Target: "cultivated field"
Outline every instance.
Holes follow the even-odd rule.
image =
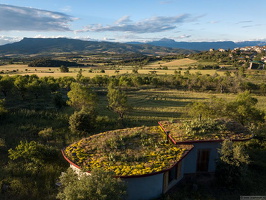
[[[187,58],[183,58],[185,59],[179,59],[172,61],[169,62],[163,61],[150,62],[147,66],[144,67],[155,68],[153,67],[158,67],[162,66],[165,67],[165,66],[169,68],[175,68],[177,69],[179,67],[189,66],[193,64],[196,64],[197,62],[198,61]]]
[[[26,65],[13,64],[11,65],[4,65],[0,66],[0,70],[1,74],[0,75],[30,75],[35,74],[40,77],[51,76],[58,78],[59,77],[69,76],[76,77],[77,73],[82,69],[83,76],[88,77],[93,77],[97,75],[104,75],[111,76],[121,74],[128,74],[132,73],[134,66],[118,66],[119,69],[110,69],[110,67],[106,66],[99,65],[98,67],[70,67],[68,73],[60,72],[59,67],[29,67]],[[179,60],[168,62],[162,65],[168,67],[168,70],[164,69],[158,64],[147,65],[137,71],[140,74],[150,74],[167,75],[171,75],[175,74],[175,71],[181,71],[181,75],[186,71],[188,66],[186,64],[192,63],[195,61],[188,59]],[[224,71],[210,70],[190,70],[190,73],[195,73],[199,72],[202,74],[208,74],[212,75],[215,73],[222,75],[224,74]],[[100,72],[104,68],[105,73]]]

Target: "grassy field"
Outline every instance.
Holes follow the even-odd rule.
[[[205,101],[214,96],[225,99],[225,101],[230,101],[235,99],[236,94],[223,94],[205,93],[193,92],[174,90],[150,89],[131,91],[127,92],[129,102],[133,109],[125,116],[126,126],[156,125],[158,121],[167,120],[178,120],[190,117],[187,114],[188,109],[186,106],[194,102],[201,101]],[[116,115],[106,108],[108,102],[106,96],[99,96],[99,109],[98,111],[100,115],[105,115],[111,118],[116,117]],[[266,111],[266,96],[255,96],[258,100],[258,108],[262,109]]]
[[[20,65],[14,64],[16,65],[6,65],[0,66],[0,72],[3,72],[0,75],[30,75],[35,74],[39,76],[39,77],[52,76],[57,78],[59,77],[70,76],[75,77],[81,68],[83,70],[82,74],[86,77],[93,77],[97,75],[106,75],[111,76],[119,74],[128,74],[132,73],[132,71],[133,67],[129,68],[129,66],[124,67],[120,66],[120,70],[112,69],[105,67],[102,66],[98,68],[96,67],[72,67],[68,68],[70,69],[68,73],[64,73],[60,72],[59,68],[53,67],[54,68],[44,67],[29,67],[26,65]],[[179,71],[179,66],[173,66],[168,68],[168,70],[161,69],[157,69],[161,67],[154,65],[152,68],[150,65],[146,67],[142,67],[144,68],[138,70],[139,75],[140,74],[150,74],[155,73],[159,75],[173,75],[175,72],[175,70]],[[218,73],[219,75],[223,75],[225,71],[209,70],[190,70],[190,73],[195,73],[199,72],[202,74],[208,74],[213,75],[214,73]],[[187,68],[182,67],[181,73],[183,75]],[[101,69],[105,69],[105,73],[101,73]],[[168,62],[171,63],[173,62]]]
[[[163,66],[163,67],[166,66],[170,69],[180,67],[193,65],[192,64],[198,63],[196,62],[198,61],[187,58],[183,58],[185,59],[179,59],[168,62],[164,61],[161,61],[151,62],[145,67],[149,68],[153,68]]]

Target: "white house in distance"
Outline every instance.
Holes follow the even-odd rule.
[[[204,133],[186,133],[182,122],[178,122],[172,123],[167,121],[159,122],[159,126],[149,127],[140,127],[116,130],[102,133],[85,138],[66,147],[62,152],[65,159],[69,162],[71,167],[77,172],[84,170],[89,173],[95,167],[103,169],[107,171],[112,171],[127,183],[127,200],[147,200],[156,198],[165,193],[182,179],[187,174],[214,172],[216,167],[216,161],[219,155],[217,149],[220,148],[222,141],[227,138],[237,141],[242,141],[250,139],[253,135],[246,129],[233,121],[216,120],[215,122],[222,128]]]

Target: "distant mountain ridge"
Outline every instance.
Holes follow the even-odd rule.
[[[163,39],[156,41],[148,42],[144,43],[136,42],[131,42],[128,44],[149,44],[151,45],[164,47],[177,48],[185,49],[202,51],[212,49],[210,48],[216,49],[220,49],[218,48],[225,49],[231,49],[244,47],[249,46],[262,46],[266,45],[266,41],[247,41],[239,42],[227,41],[207,42],[178,42],[172,39],[164,38]]]
[[[59,38],[25,38],[18,42],[7,44],[0,46],[0,54],[20,54],[24,55],[31,54],[36,54],[47,55],[55,53],[118,53],[122,54],[129,53],[155,54],[184,53],[186,54],[191,53],[194,51],[181,49],[165,47],[154,46],[147,44],[132,44],[109,42],[105,42],[87,41],[75,39]]]

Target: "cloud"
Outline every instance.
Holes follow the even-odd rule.
[[[190,16],[188,14],[185,14],[181,15],[170,17],[159,16],[146,19],[142,21],[134,22],[131,20],[129,16],[125,16],[117,20],[114,25],[108,25],[104,26],[100,24],[90,25],[79,31],[77,32],[104,32],[108,31],[119,32],[140,33],[150,33],[161,32],[176,29],[178,24],[179,25],[184,23],[189,20]]]
[[[26,7],[22,7],[14,6],[10,5],[0,4],[0,31],[57,31],[70,31],[68,23],[73,21],[75,19],[70,16],[59,12],[55,12]]]
[[[117,39],[113,38],[109,38],[105,37],[102,39],[105,41],[115,41]]]
[[[175,39],[186,39],[191,37],[191,35],[182,35],[175,37]]]
[[[124,16],[122,17],[115,22],[115,24],[119,24],[117,25],[121,24],[120,25],[131,23],[133,21],[131,21],[129,16]]]
[[[16,37],[4,36],[0,36],[0,45],[2,45],[6,44],[20,41],[22,38],[20,37]]]
[[[40,35],[36,35],[32,38],[67,38],[67,36],[62,35],[50,36]]]
[[[240,21],[235,24],[237,24],[250,23],[254,22],[249,20],[248,20],[246,21]]]
[[[240,27],[242,28],[250,28],[262,26],[262,24],[254,24],[252,25],[246,25]]]
[[[216,24],[220,22],[221,21],[209,21],[210,24]]]
[[[72,7],[70,6],[66,6],[60,9],[64,12],[71,12],[72,11]]]

